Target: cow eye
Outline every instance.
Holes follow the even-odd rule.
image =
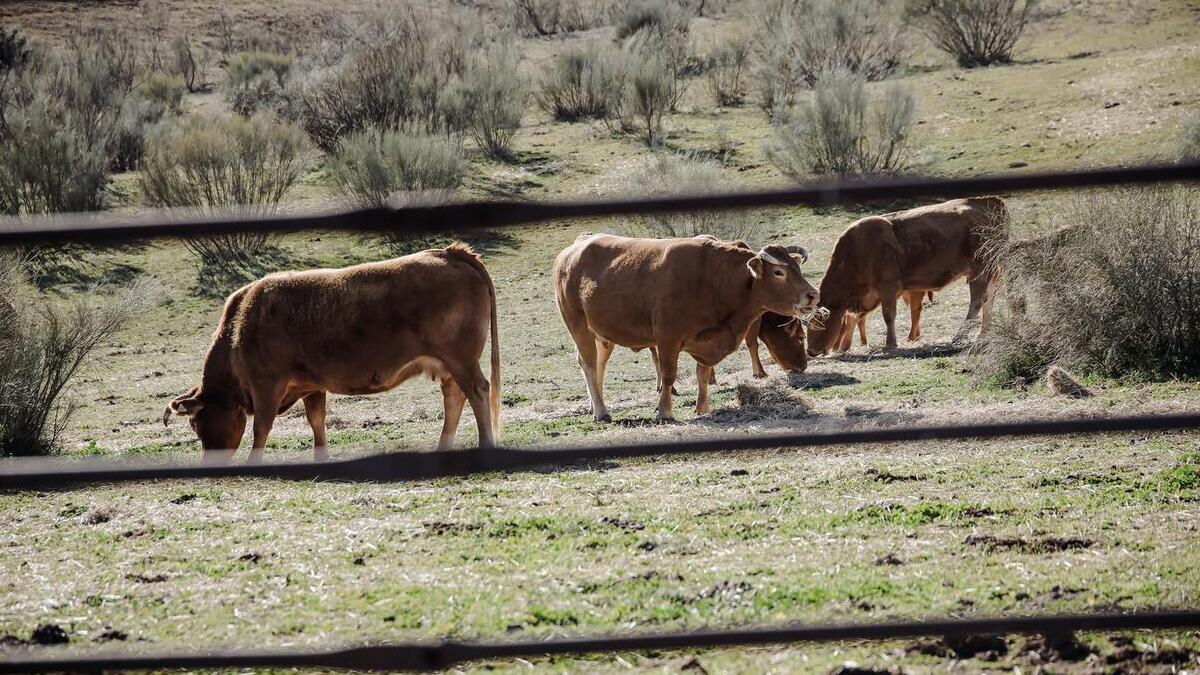
[[[785,277],[787,275],[786,274],[783,270],[777,269],[773,272],[776,277],[781,278]]]

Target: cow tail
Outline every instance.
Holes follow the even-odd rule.
[[[485,278],[487,279],[491,302],[490,321],[491,363],[489,395],[492,420],[493,434],[496,443],[500,444],[501,426],[500,414],[501,410],[501,373],[498,331],[498,306],[495,289],[490,276],[485,273]]]

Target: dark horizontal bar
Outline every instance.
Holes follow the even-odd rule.
[[[17,653],[0,660],[0,674],[227,668],[290,668],[295,667],[393,671],[433,671],[472,661],[560,655],[578,655],[653,650],[671,650],[738,647],[807,642],[828,642],[854,640],[885,640],[928,636],[955,637],[985,634],[1024,634],[1065,635],[1078,632],[1154,629],[1200,629],[1200,610],[1158,612],[1044,616],[813,626],[791,626],[720,631],[707,631],[512,642],[440,642],[370,646],[328,651],[210,651],[183,653],[101,653],[43,658],[39,652]]]
[[[18,459],[0,462],[0,491],[60,488],[76,485],[154,480],[247,477],[299,480],[336,480],[370,482],[411,481],[498,471],[518,471],[543,466],[567,465],[579,462],[643,457],[802,447],[938,440],[959,440],[1044,435],[1200,429],[1200,413],[1096,418],[1045,420],[960,425],[903,427],[812,433],[782,433],[602,446],[585,446],[540,450],[518,449],[467,450],[427,452],[397,451],[353,459],[314,463],[307,462],[248,465],[157,465],[109,460]]]
[[[136,216],[78,214],[0,219],[0,246],[71,242],[100,243],[159,237],[186,237],[266,230],[277,233],[320,230],[419,234],[499,227],[553,220],[699,210],[720,210],[799,205],[821,206],[874,200],[922,197],[954,197],[1036,190],[1200,180],[1200,162],[1138,167],[1117,167],[1068,172],[1025,173],[957,178],[901,177],[818,182],[795,188],[759,191],[561,202],[533,202],[508,200],[317,213],[309,216],[265,215],[236,210],[204,217],[188,216],[182,211],[156,211]]]

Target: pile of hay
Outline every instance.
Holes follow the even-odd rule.
[[[781,374],[762,380],[754,380],[739,383],[736,388],[737,407],[730,406],[716,411],[712,414],[713,420],[724,423],[736,423],[777,419],[781,420],[805,418],[813,414],[813,403],[800,393],[788,375]]]

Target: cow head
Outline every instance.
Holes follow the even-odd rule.
[[[813,357],[828,354],[835,345],[840,344],[845,332],[854,328],[853,318],[843,306],[838,308],[829,308],[810,323],[808,330],[808,356]]]
[[[759,330],[759,336],[778,365],[788,371],[797,373],[804,372],[807,367],[807,359],[804,327],[802,322],[795,318],[769,312],[762,317]]]
[[[172,401],[164,413],[163,421],[166,426],[172,416],[187,416],[190,425],[199,438],[202,448],[207,455],[209,451],[236,450],[240,443],[246,427],[248,416],[241,406],[224,401],[211,399],[203,394],[197,386]]]
[[[804,278],[799,265],[807,260],[807,252],[794,253],[784,246],[772,245],[763,248],[745,263],[752,279],[753,288],[761,305],[765,310],[788,316],[799,316],[816,307],[820,293]]]

